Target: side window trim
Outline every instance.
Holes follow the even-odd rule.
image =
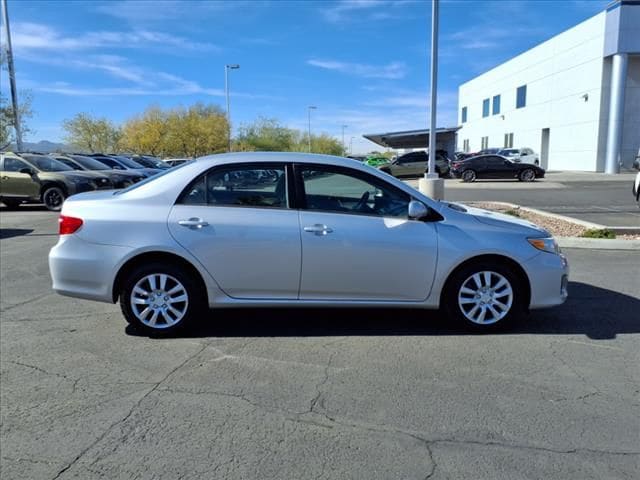
[[[364,182],[371,184],[377,188],[382,187],[386,188],[394,193],[405,197],[408,203],[414,199],[411,195],[375,176],[361,171],[342,166],[305,163],[294,164],[296,186],[299,197],[299,209],[304,210],[308,210],[306,202],[306,193],[302,171],[305,169],[311,169],[332,172],[330,173],[341,174],[354,177]],[[346,211],[342,212],[330,210],[312,210],[326,213],[352,215],[365,216],[379,218],[384,216],[374,214]]]
[[[202,180],[204,182],[205,194],[204,203],[195,203],[188,205],[211,207],[240,208],[247,208],[270,209],[289,210],[293,209],[293,200],[290,195],[291,191],[290,186],[292,175],[289,173],[291,162],[246,162],[230,164],[216,165],[203,172],[193,179],[180,193],[173,205],[184,205],[183,200],[193,186]],[[259,169],[268,169],[273,167],[283,169],[287,188],[287,205],[283,207],[274,207],[243,205],[214,205],[209,203],[208,175],[223,172],[227,170],[248,169],[252,168]]]

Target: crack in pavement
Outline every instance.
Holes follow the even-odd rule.
[[[51,293],[47,293],[45,294],[38,295],[28,300],[21,302],[13,304],[11,304],[1,309],[0,310],[0,314],[14,309],[18,307],[26,305],[30,303],[38,301],[48,296],[54,295]]]
[[[81,459],[91,448],[97,444],[118,425],[124,423],[128,420],[139,405],[164,382],[172,375],[190,361],[198,356],[207,348],[208,344],[204,344],[198,351],[191,355],[177,366],[165,375],[161,380],[156,383],[136,401],[127,414],[121,419],[111,424],[107,429],[85,448],[70,462],[55,475],[52,480],[56,480],[57,479]]]

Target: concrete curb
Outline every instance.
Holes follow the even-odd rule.
[[[558,214],[519,205],[507,202],[492,201],[487,203],[491,203],[505,206],[506,207],[514,209],[518,209],[545,217],[561,220],[579,225],[589,229],[604,229],[609,227],[602,225],[593,223]]]
[[[556,237],[557,242],[561,248],[589,249],[604,250],[613,250],[636,251],[640,252],[640,240],[601,239],[586,238],[578,237]]]

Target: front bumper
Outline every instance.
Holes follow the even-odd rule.
[[[531,290],[530,309],[535,309],[551,307],[563,304],[566,300],[568,296],[569,268],[568,262],[566,258],[563,254],[553,254],[545,252],[541,252],[524,264],[526,270],[530,280]]]
[[[60,237],[58,242],[51,250],[49,254],[49,266],[53,290],[62,295],[112,303],[112,287],[121,261],[131,251],[130,247],[107,245],[86,242],[76,235],[65,235]]]

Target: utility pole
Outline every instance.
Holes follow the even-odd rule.
[[[308,106],[308,148],[309,154],[311,151],[311,110],[314,110],[318,108],[315,106]]]
[[[343,157],[346,153],[345,136],[345,128],[349,127],[347,126],[349,125],[342,125],[342,151]]]
[[[241,65],[235,64],[226,64],[225,67],[225,87],[226,105],[228,128],[227,126],[228,148],[228,152],[231,152],[231,122],[230,111],[229,90],[228,73],[229,69],[239,69]]]
[[[18,152],[23,150],[22,136],[20,120],[19,108],[15,77],[15,71],[14,67],[12,49],[8,10],[6,0],[1,0],[2,13],[5,26],[7,39],[6,50],[12,102],[12,108],[15,132],[16,136],[16,144]]]
[[[350,144],[349,151],[350,155],[353,154],[353,148],[352,150],[353,145],[353,141],[354,137],[350,137]]]
[[[431,86],[430,115],[428,172],[425,172],[424,178],[420,180],[419,187],[421,192],[436,200],[440,200],[444,198],[444,180],[440,179],[435,169],[436,163],[436,141],[437,85],[438,28],[439,0],[432,0],[431,51],[431,67],[430,72]]]

